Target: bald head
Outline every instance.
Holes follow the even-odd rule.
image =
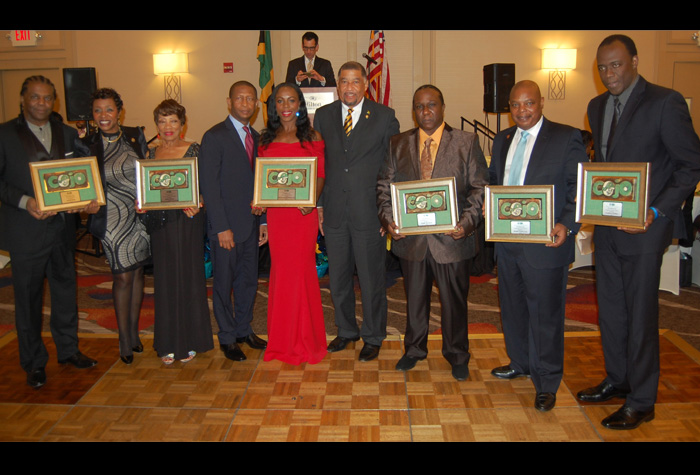
[[[524,130],[528,130],[537,124],[541,118],[544,101],[537,83],[529,80],[524,80],[515,84],[510,92],[509,104],[512,118],[518,127]]]

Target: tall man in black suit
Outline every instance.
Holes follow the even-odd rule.
[[[520,81],[512,88],[509,101],[511,115],[516,125],[497,134],[494,140],[493,153],[489,171],[491,185],[554,185],[554,228],[551,233],[553,243],[496,243],[495,250],[498,266],[498,285],[502,323],[510,364],[492,370],[493,376],[508,379],[531,375],[536,391],[535,407],[542,411],[550,410],[555,406],[557,392],[563,375],[565,300],[569,264],[574,261],[574,239],[567,237],[581,226],[575,223],[575,205],[578,163],[587,160],[580,130],[549,121],[542,114],[544,102],[538,85],[531,81]]]
[[[44,76],[33,76],[26,79],[21,90],[21,112],[18,118],[0,125],[0,247],[10,252],[15,303],[15,318],[21,366],[27,373],[27,384],[38,389],[46,383],[45,367],[48,360],[48,353],[41,337],[42,323],[42,302],[44,278],[48,278],[51,298],[50,326],[57,349],[58,363],[71,363],[78,368],[86,368],[96,365],[96,361],[85,356],[78,350],[78,311],[76,299],[76,278],[74,258],[76,223],[74,213],[41,212],[37,207],[29,167],[29,162],[72,158],[77,131],[65,125],[51,115],[57,94],[54,85]],[[83,211],[93,213],[98,210],[94,202]]]
[[[208,221],[208,233],[211,244],[214,280],[213,299],[213,311],[219,327],[218,337],[221,349],[226,357],[234,361],[241,361],[247,358],[237,343],[247,343],[251,348],[260,349],[266,348],[266,342],[255,335],[251,327],[258,274],[258,247],[267,241],[267,226],[260,223],[260,209],[251,209],[254,189],[254,168],[259,135],[250,125],[250,120],[258,106],[257,90],[250,82],[238,81],[231,86],[227,100],[230,116],[206,132],[202,140],[199,158],[200,186],[206,208]]]
[[[316,55],[319,49],[318,36],[312,32],[307,32],[302,37],[302,46],[304,55],[289,62],[285,81],[295,83],[301,87],[336,87],[336,83],[331,62]]]
[[[360,361],[368,361],[377,357],[382,343],[386,336],[387,307],[385,273],[386,243],[377,214],[376,195],[375,191],[378,173],[388,149],[390,137],[399,132],[399,123],[393,110],[363,97],[368,87],[366,70],[358,62],[349,62],[340,67],[338,79],[338,100],[317,110],[314,119],[314,128],[322,134],[326,147],[326,180],[319,210],[320,227],[325,239],[328,255],[331,295],[335,306],[335,319],[339,335],[328,345],[328,352],[342,351],[350,342],[363,338],[364,344],[359,356]],[[354,271],[356,267],[362,295],[363,323],[360,331],[355,315]]]
[[[647,82],[637,71],[638,61],[636,46],[628,36],[614,35],[604,39],[597,50],[597,62],[600,78],[608,91],[590,101],[588,108],[588,116],[595,142],[597,160],[611,162],[649,162],[651,175],[648,196],[649,205],[643,229],[636,229],[596,226],[594,235],[599,322],[607,377],[597,386],[580,391],[577,395],[580,401],[591,402],[605,401],[617,397],[626,398],[625,405],[602,421],[602,425],[611,429],[633,429],[653,418],[659,379],[658,293],[663,252],[674,237],[681,237],[684,233],[681,206],[700,180],[700,141],[693,128],[687,105],[679,93]]]
[[[441,316],[443,344],[442,354],[451,365],[453,378],[461,381],[468,378],[469,350],[467,304],[471,260],[478,250],[475,231],[481,219],[484,188],[488,183],[487,166],[476,134],[453,129],[443,121],[445,105],[442,93],[435,86],[428,85],[417,88],[413,100],[413,111],[419,127],[392,137],[388,154],[378,177],[377,198],[380,219],[385,230],[391,234],[393,241],[393,251],[400,261],[407,297],[407,326],[405,334],[405,353],[396,366],[396,370],[407,371],[414,367],[418,361],[427,357],[432,281],[436,281],[439,290],[442,308]],[[444,234],[402,236],[393,218],[391,195],[391,183],[454,176],[456,184],[458,222],[454,231]]]

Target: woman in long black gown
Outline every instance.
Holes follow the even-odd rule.
[[[187,208],[182,210],[148,211],[146,220],[147,228],[151,236],[154,271],[155,322],[154,329],[154,348],[165,364],[172,364],[176,358],[187,363],[197,354],[214,348],[210,315],[206,292],[204,257],[205,214],[198,208]],[[185,141],[182,136],[187,114],[185,108],[171,99],[162,102],[154,111],[154,118],[158,131],[160,142],[156,147],[149,149],[148,159],[168,159],[198,157],[199,143]]]

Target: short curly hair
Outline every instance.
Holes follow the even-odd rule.
[[[183,126],[186,121],[186,111],[185,107],[180,104],[176,101],[172,99],[166,99],[159,104],[153,111],[154,121],[157,124],[159,117],[164,116],[176,115],[180,121]]]
[[[102,88],[97,90],[93,93],[91,105],[97,100],[110,99],[114,100],[115,104],[119,113],[123,107],[123,102],[120,95],[113,89],[109,88]]]

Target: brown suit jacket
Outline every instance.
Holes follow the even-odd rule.
[[[478,250],[475,232],[477,226],[482,218],[482,206],[484,194],[484,188],[488,183],[488,169],[476,135],[473,133],[456,130],[446,124],[435,159],[432,178],[455,177],[456,183],[458,222],[465,229],[467,237],[457,240],[444,234],[414,235],[392,242],[392,249],[395,255],[403,259],[415,261],[423,260],[426,256],[428,249],[436,262],[444,264],[472,258]],[[390,142],[390,148],[378,177],[377,192],[377,199],[379,219],[385,228],[394,221],[391,199],[391,183],[416,180],[420,180],[419,128],[415,129],[393,136]]]

